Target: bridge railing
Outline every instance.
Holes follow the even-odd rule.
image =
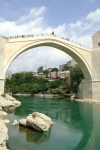
[[[6,41],[9,41],[10,39],[23,38],[32,37],[45,36],[54,36],[64,40],[66,40],[76,44],[83,47],[88,47],[86,48],[92,49],[90,47],[86,46],[83,44],[81,44],[72,40],[71,39],[62,37],[51,33],[52,34],[46,34],[48,33],[44,34],[39,34],[35,35],[31,34],[24,35],[26,34],[21,35],[11,36],[8,37],[4,36],[1,35],[2,38],[6,39]]]

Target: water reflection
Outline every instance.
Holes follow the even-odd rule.
[[[88,104],[84,103],[86,104],[79,103],[79,105],[80,113],[84,122],[84,130],[83,134],[84,133],[82,138],[78,145],[75,149],[76,150],[82,149],[83,150],[100,150],[100,144],[99,140],[100,136],[99,130],[100,120],[99,114],[100,108],[100,104],[96,105],[98,104],[90,104],[86,103]]]
[[[34,142],[35,144],[39,144],[38,145],[48,141],[51,133],[51,130],[50,130],[46,132],[40,132],[27,128],[20,126],[19,127],[19,133],[22,134],[26,134],[26,140],[29,142]]]

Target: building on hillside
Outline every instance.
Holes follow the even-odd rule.
[[[58,72],[49,72],[48,77],[48,78],[53,79],[57,79],[58,77]]]
[[[7,71],[5,77],[5,78],[9,78],[9,80],[12,76],[12,72],[11,71]]]
[[[49,72],[54,68],[49,68],[45,69],[49,71]]]
[[[66,63],[68,65],[66,66],[73,67],[75,66],[78,65],[76,61],[73,59],[71,60]]]
[[[38,73],[38,74],[37,78],[38,77],[46,78],[46,75],[43,73]]]
[[[74,66],[78,65],[76,61],[73,59],[69,61],[65,64],[59,65],[59,71],[62,71],[64,66],[74,67]]]
[[[38,74],[37,72],[33,72],[33,76],[36,76],[37,78]]]
[[[60,71],[58,72],[58,76],[59,78],[63,78],[70,77],[70,71],[68,70],[66,71]]]
[[[66,70],[68,71],[62,71],[54,72],[50,72],[48,75],[49,80],[50,79],[54,79],[63,78],[70,77],[70,71]]]
[[[42,73],[33,72],[33,76],[39,77],[46,78],[46,75],[45,74],[41,72]]]
[[[63,65],[59,65],[59,71],[62,71],[64,66],[68,64],[61,64]]]

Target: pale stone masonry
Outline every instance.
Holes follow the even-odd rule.
[[[92,37],[92,46],[93,50],[100,48],[100,31],[97,31]]]
[[[5,74],[9,66],[16,57],[25,51],[26,51],[33,48],[41,46],[48,46],[56,48],[60,50],[61,50],[69,55],[77,62],[83,73],[85,78],[80,84],[79,89],[79,98],[84,99],[91,99],[95,101],[98,100],[100,101],[100,43],[100,31],[97,31],[92,37],[93,50],[88,48],[72,42],[70,40],[64,39],[61,38],[54,35],[49,35],[33,36],[27,36],[29,37],[22,36],[14,38],[9,38],[5,39],[1,37],[0,38],[0,94],[4,93],[4,88]]]
[[[59,65],[59,71],[62,71],[64,66],[74,67],[75,66],[79,64],[73,59],[69,61],[65,64]]]

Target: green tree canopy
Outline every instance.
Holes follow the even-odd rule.
[[[49,70],[43,70],[43,72],[46,76],[47,78],[48,76]]]
[[[49,72],[58,72],[58,68],[54,67],[56,68],[54,68]]]
[[[66,71],[71,69],[72,68],[66,65],[64,65],[62,71]]]
[[[72,80],[72,81],[77,82],[78,86],[79,84],[84,78],[83,72],[82,71],[79,66],[75,66],[77,67],[72,68],[70,73]]]
[[[43,66],[42,66],[38,68],[37,71],[38,73],[42,73],[43,71]]]

